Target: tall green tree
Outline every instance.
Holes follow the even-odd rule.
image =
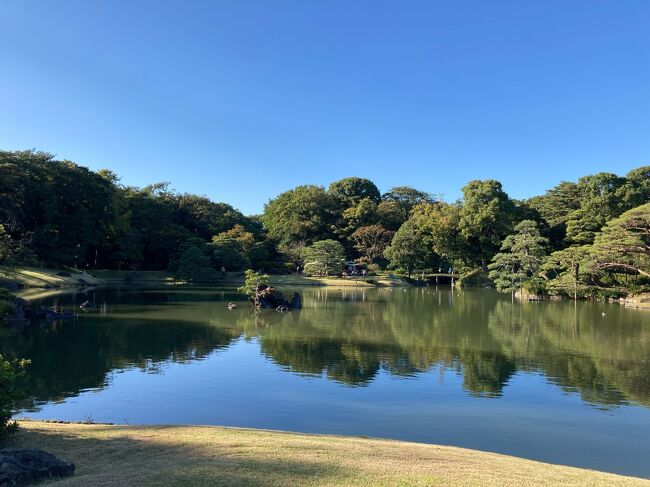
[[[553,252],[545,261],[542,267],[549,275],[550,279],[547,283],[547,287],[552,290],[556,290],[573,296],[576,301],[584,278],[585,269],[588,265],[588,261],[590,253],[590,246],[586,245],[581,246],[575,245],[562,250]]]
[[[339,274],[343,269],[345,261],[345,255],[343,246],[337,241],[329,239],[316,242],[314,244],[303,249],[304,271],[306,275],[326,276]]]
[[[359,204],[360,201],[366,198],[377,204],[381,201],[381,196],[379,190],[373,182],[365,178],[353,177],[349,177],[337,181],[330,184],[328,192],[339,201],[343,209],[353,207]]]
[[[428,247],[430,252],[439,256],[447,263],[460,270],[466,270],[472,267],[475,260],[472,250],[467,240],[460,230],[460,223],[462,206],[456,203],[452,204],[439,202],[432,204],[420,204],[411,211],[411,219],[418,229],[424,244]]]
[[[421,191],[409,186],[398,186],[392,188],[382,196],[382,199],[387,202],[395,202],[400,206],[407,217],[411,210],[416,206],[425,203],[432,203],[436,200],[431,194],[423,191]]]
[[[220,236],[215,236],[212,242],[209,246],[212,254],[212,260],[217,269],[224,269],[228,271],[241,271],[250,266],[250,260],[247,252],[241,240],[232,237],[222,233]]]
[[[387,230],[380,225],[374,224],[375,225],[364,226],[357,229],[351,236],[355,248],[359,253],[364,261],[372,264],[377,259],[383,257],[384,252],[390,243],[393,233]]]
[[[529,220],[525,220],[514,226],[515,233],[506,237],[501,246],[500,252],[493,257],[492,262],[488,267],[490,271],[489,276],[495,283],[497,290],[501,292],[511,292],[513,296],[516,291],[522,289],[527,282],[537,279],[545,252],[545,247],[548,243],[547,239],[541,236],[536,222]]]
[[[408,219],[410,209],[407,211],[399,202],[386,200],[378,204],[376,212],[377,214],[377,223],[380,224],[389,231],[397,231],[402,224]]]
[[[646,202],[643,188],[635,181],[609,173],[600,173],[583,177],[578,181],[577,188],[580,194],[580,208],[570,213],[566,224],[568,241],[573,244],[588,244],[593,243],[595,237],[607,221],[620,215],[625,211]]]
[[[473,180],[463,188],[463,203],[460,213],[459,227],[462,234],[473,250],[473,256],[474,263],[483,265],[490,260],[499,249],[503,239],[511,231],[515,214],[515,207],[512,201],[503,190],[500,182],[493,180]]]
[[[423,269],[427,264],[431,257],[432,251],[426,246],[419,228],[414,220],[408,219],[393,236],[390,245],[385,249],[384,256],[388,259],[390,268],[405,270],[409,278],[415,269]]]
[[[332,236],[332,227],[338,217],[337,212],[337,202],[334,197],[319,186],[309,185],[303,185],[282,193],[266,205],[262,219],[270,237],[280,243],[285,243],[301,241],[309,244],[319,240],[326,239]]]
[[[177,275],[178,279],[195,282],[205,282],[217,280],[217,275],[211,264],[210,260],[200,248],[195,246],[191,246],[184,251],[180,257]]]
[[[650,278],[650,202],[627,211],[620,216],[607,223],[602,232],[596,236],[594,244],[590,251],[595,261],[594,270],[615,271],[640,275],[646,278]]]
[[[335,227],[335,231],[338,237],[343,240],[349,240],[354,232],[361,227],[375,224],[378,219],[377,204],[369,198],[363,198],[358,204],[343,211],[339,222]]]

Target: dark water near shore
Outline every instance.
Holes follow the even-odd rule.
[[[508,297],[480,289],[452,293],[449,289],[343,290],[319,288],[302,289],[305,308],[299,312],[264,311],[256,314],[231,290],[179,288],[167,290],[101,290],[57,298],[71,310],[90,297],[100,308],[69,320],[21,330],[0,329],[0,352],[6,357],[31,358],[31,397],[18,417],[142,424],[212,424],[393,438],[466,447],[650,478],[650,313],[602,303],[547,302],[513,304]],[[241,301],[239,310],[227,311],[226,302]],[[54,297],[42,301],[50,306]]]

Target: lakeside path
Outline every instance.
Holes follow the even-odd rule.
[[[221,486],[279,486],[296,485],[319,486],[536,486],[650,486],[650,481],[577,468],[549,464],[502,455],[452,447],[384,440],[205,426],[117,426],[97,424],[68,424],[33,421],[21,421],[20,431],[7,440],[6,447],[29,447],[40,448],[77,465],[74,477],[38,485],[75,486]]]

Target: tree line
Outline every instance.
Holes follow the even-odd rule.
[[[650,166],[640,167],[623,176],[607,173],[584,176],[576,182],[562,182],[544,194],[525,200],[511,199],[497,180],[472,180],[462,189],[463,197],[454,203],[409,186],[397,186],[382,194],[371,180],[355,177],[342,179],[327,186],[301,185],[270,199],[261,215],[246,216],[227,203],[214,202],[204,196],[174,192],[166,182],[139,188],[121,184],[118,176],[110,170],[92,171],[70,161],[58,161],[50,154],[34,151],[0,152],[0,264],[37,264],[95,269],[170,270],[187,279],[210,280],[220,271],[241,271],[250,268],[267,272],[293,272],[298,268],[317,275],[341,273],[345,261],[355,260],[371,272],[390,269],[407,274],[430,274],[451,269],[475,284],[495,284],[500,291],[513,292],[520,289],[576,296],[611,295],[643,288],[650,282]]]

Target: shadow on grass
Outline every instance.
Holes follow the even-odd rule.
[[[130,485],[201,486],[247,486],[328,485],[344,480],[360,479],[357,473],[335,463],[291,458],[291,447],[278,449],[267,439],[260,438],[260,443],[256,445],[256,436],[245,432],[215,430],[215,435],[206,437],[204,443],[188,437],[175,436],[174,429],[158,428],[153,432],[148,428],[130,427],[123,431],[111,427],[91,426],[84,433],[84,426],[61,427],[56,431],[27,424],[27,426],[5,441],[2,447],[39,448],[76,464],[75,476],[55,482],[57,486],[79,485],[88,486]]]

